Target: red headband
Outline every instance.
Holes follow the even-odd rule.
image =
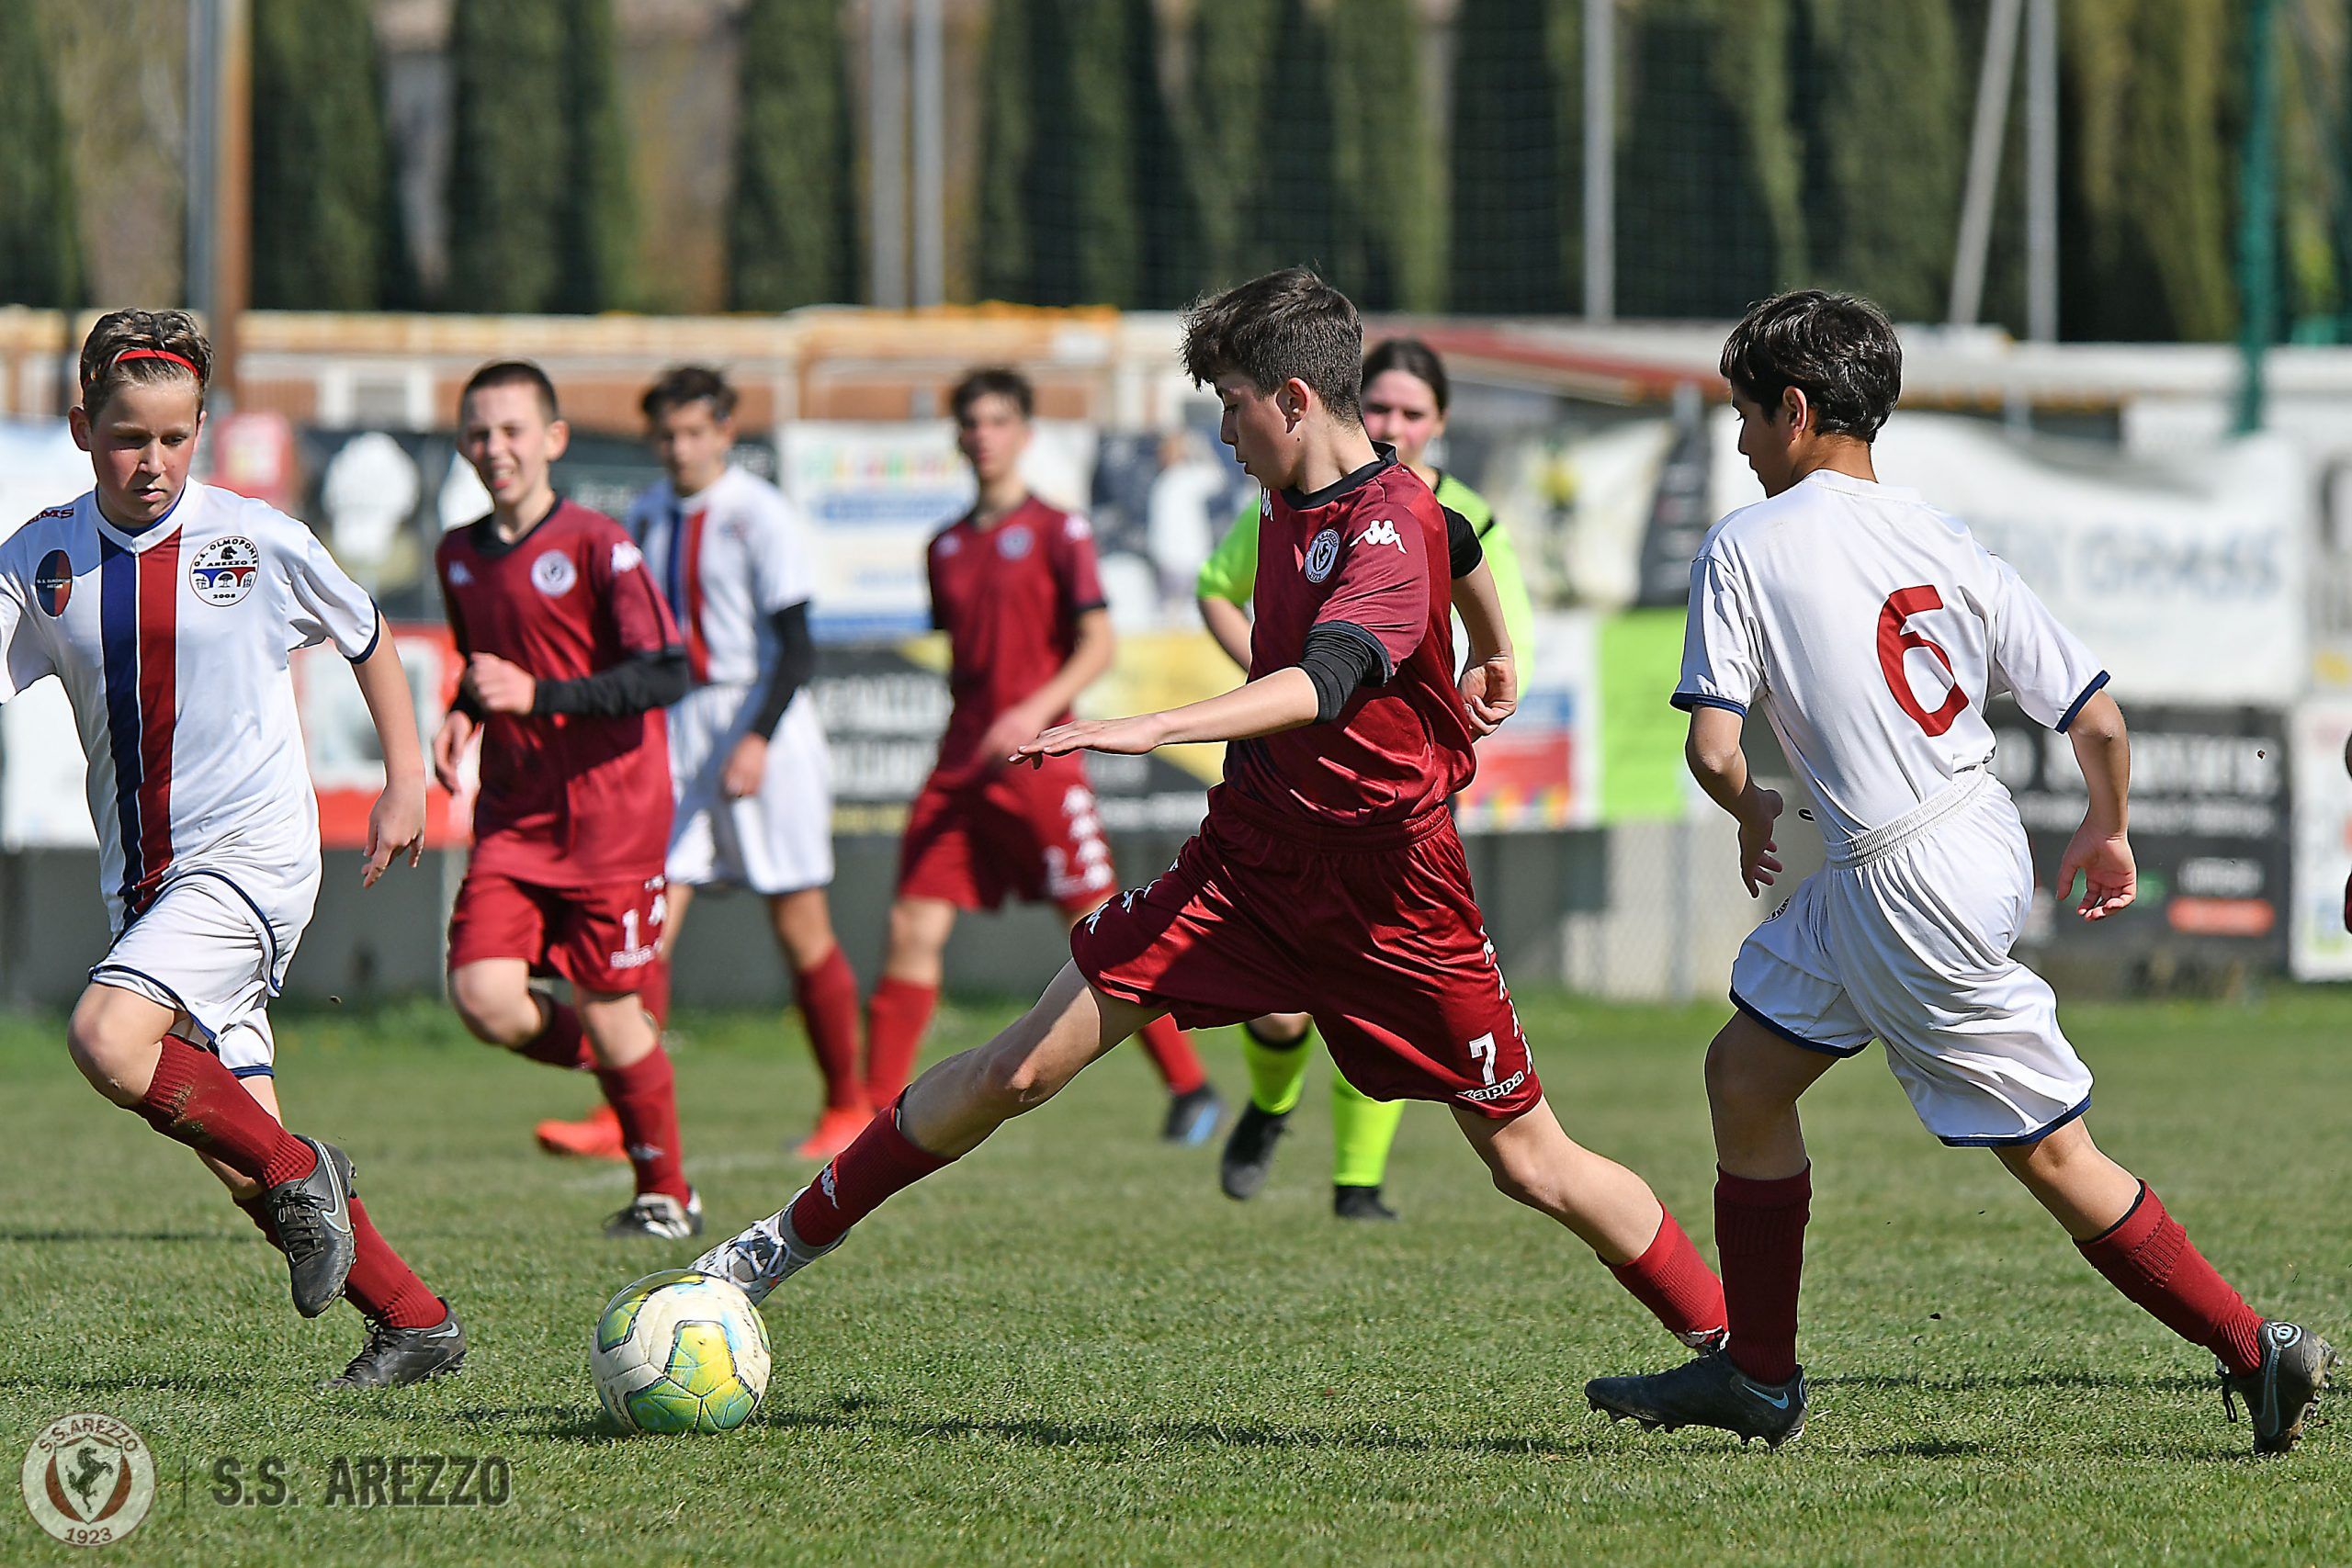
[[[178,354],[165,349],[148,347],[134,347],[120,352],[108,362],[109,370],[128,361],[146,359],[161,360],[175,364],[186,368],[201,379],[202,374],[192,361]]]

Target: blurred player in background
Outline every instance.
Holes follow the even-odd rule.
[[[1031,436],[1034,389],[1012,369],[982,368],[967,375],[951,394],[960,448],[978,481],[975,508],[932,538],[927,559],[933,623],[950,640],[953,708],[935,766],[910,811],[883,973],[869,1003],[867,1097],[874,1107],[889,1104],[904,1086],[942,986],[944,947],[959,910],[996,909],[1007,896],[1055,904],[1071,925],[1098,908],[1117,886],[1093,794],[1080,758],[1057,756],[1040,768],[1006,766],[1012,748],[1069,717],[1073,698],[1111,666],[1114,643],[1086,519],[1051,507],[1029,492],[1019,466]],[[1141,1038],[1170,1094],[1163,1137],[1195,1145],[1214,1135],[1222,1109],[1188,1040],[1171,1021],[1154,1020]]]
[[[1441,358],[1418,338],[1394,338],[1376,344],[1364,358],[1361,398],[1364,433],[1376,445],[1385,445],[1430,488],[1442,509],[1477,538],[1502,608],[1519,669],[1529,668],[1533,657],[1532,610],[1514,547],[1485,499],[1460,479],[1425,461],[1428,448],[1444,431],[1451,386]],[[1303,1092],[1313,1024],[1306,1014],[1283,1012],[1244,1022],[1243,1048],[1252,1091],[1224,1147],[1219,1179],[1226,1194],[1239,1201],[1255,1197],[1267,1179],[1278,1142]],[[1336,1072],[1331,1079],[1334,1214],[1341,1218],[1394,1219],[1381,1194],[1388,1157],[1403,1112],[1403,1101],[1373,1101]],[[1195,592],[1204,621],[1225,651],[1246,671],[1251,659],[1250,612],[1258,565],[1260,506],[1246,507],[1199,572]]]
[[[805,525],[776,486],[729,460],[736,441],[734,389],[715,369],[690,366],[670,371],[644,394],[641,406],[666,477],[638,499],[626,521],[663,587],[683,636],[695,688],[666,714],[675,810],[665,869],[669,901],[662,942],[666,968],[695,888],[722,882],[745,886],[764,898],[824,1084],[824,1110],[797,1155],[821,1161],[845,1146],[870,1117],[859,1075],[858,983],[835,937],[826,889],[832,879],[831,770],[825,738],[807,685],[816,667],[808,620],[814,563]],[[622,1157],[622,1138],[608,1108],[571,1129],[579,1152]]]
[[[1871,446],[1901,391],[1901,348],[1884,314],[1861,299],[1802,289],[1755,305],[1729,338],[1720,360],[1740,423],[1739,447],[1769,498],[1716,524],[1693,562],[1683,671],[1672,701],[1691,715],[1686,754],[1696,780],[1739,824],[1740,872],[1752,895],[1775,882],[1779,794],[1755,784],[1741,746],[1744,717],[1759,702],[1819,810],[1828,861],[1749,936],[1732,970],[1732,1019],[1713,1042],[1705,1069],[1719,1163],[1715,1225],[1728,1308],[1728,1344],[1661,1375],[1597,1380],[1587,1388],[1594,1407],[1651,1425],[1715,1427],[1776,1446],[1804,1431],[1807,1393],[1795,1351],[1799,1284],[1812,1184],[1797,1100],[1833,1066],[1879,1039],[1923,1123],[1949,1146],[1989,1147],[2123,1295],[2218,1359],[2226,1406],[2245,1400],[2256,1453],[2282,1453],[2298,1439],[2335,1354],[2316,1334],[2256,1314],[2201,1255],[2150,1188],[2096,1147],[2085,1125],[2092,1077],[2060,1028],[2052,987],[2010,953],[2035,895],[2029,845],[2015,803],[1991,771],[1996,740],[1980,705],[1996,690],[2070,740],[2089,793],[2086,818],[2061,859],[2055,890],[2097,921],[2132,904],[2137,878],[2127,835],[2128,737],[2105,671],[2007,564],[1984,550],[1960,522],[1876,479]]]
[[[1373,1096],[1444,1101],[1501,1190],[1570,1227],[1668,1329],[1692,1345],[1714,1342],[1724,1322],[1720,1285],[1639,1176],[1570,1142],[1545,1101],[1477,908],[1447,801],[1474,773],[1473,740],[1509,716],[1517,691],[1508,633],[1475,536],[1454,534],[1422,480],[1372,446],[1357,415],[1362,333],[1353,305],[1308,270],[1294,267],[1196,304],[1184,314],[1185,367],[1221,399],[1224,437],[1266,491],[1250,679],[1237,690],[1163,713],[1057,726],[1016,746],[1019,756],[1046,760],[1083,749],[1137,755],[1168,744],[1225,740],[1225,780],[1173,868],[1106,904],[1072,932],[1072,958],[1029,1012],[988,1043],[933,1066],[786,1208],[696,1260],[762,1299],[893,1193],[970,1152],[1005,1122],[1040,1104],[1123,1040],[1171,1010],[1197,1027],[1231,1023],[1305,1004],[1339,1067]],[[1447,604],[1451,581],[1461,579],[1471,654],[1458,682]]]
[[[424,820],[424,770],[409,686],[377,607],[306,527],[264,503],[188,479],[203,423],[210,347],[187,312],[121,310],[99,319],[82,349],[72,435],[91,457],[97,486],[71,504],[42,512],[0,546],[0,702],[53,674],[68,694],[87,760],[87,789],[113,939],[67,1025],[70,1053],[97,1091],[197,1152],[288,1262],[296,1310],[314,1317],[345,1295],[368,1321],[367,1344],[329,1388],[401,1385],[458,1371],[467,1349],[460,1323],[377,1233],[356,1190],[354,1165],[340,1148],[283,1129],[274,1083],[274,1039],[266,1012],[312,913],[321,881],[318,817],[288,667],[289,651],[330,640],[351,664],[386,760],[386,786],[370,813],[362,886],[372,886],[397,856],[416,864]],[[182,1286],[186,1275],[153,1257],[136,1270]]]
[[[701,1231],[700,1201],[684,1177],[672,1066],[640,991],[661,1007],[665,856],[673,807],[662,708],[684,694],[690,681],[687,657],[638,545],[610,518],[556,495],[549,470],[569,442],[551,383],[536,365],[501,361],[477,370],[461,396],[459,447],[492,495],[492,513],[444,536],[435,557],[446,612],[466,674],[433,746],[436,777],[455,790],[464,753],[481,743],[472,852],[451,917],[449,963],[452,1000],[479,1038],[552,1066],[594,1071],[617,1121],[638,1184],[634,1201],[606,1223],[607,1235],[680,1239]],[[576,1006],[531,987],[533,976],[558,976],[572,985]],[[560,1149],[560,1123],[548,1123],[541,1141]]]

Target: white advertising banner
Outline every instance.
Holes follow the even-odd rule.
[[[2291,444],[2273,436],[2181,447],[2163,457],[2126,456],[2101,445],[2021,440],[1997,425],[1951,415],[1904,412],[1890,423],[1873,448],[1881,480],[1917,491],[1932,504],[1962,518],[1986,547],[2004,558],[2111,671],[2120,700],[2286,705],[2301,693],[2307,670],[2304,599],[2311,506],[2309,466]],[[1716,516],[1762,498],[1760,489],[1736,449],[1737,421],[1726,409],[1713,414],[1713,502]]]
[[[2352,777],[2347,777],[2345,761],[2347,739],[2352,739],[2352,699],[2310,701],[2296,707],[2291,718],[2293,852],[2290,962],[2295,977],[2309,980],[2352,980],[2352,936],[2344,927],[2344,899],[2347,878],[2352,876]]]

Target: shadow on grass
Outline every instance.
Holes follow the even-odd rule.
[[[17,1243],[31,1245],[74,1243],[209,1244],[252,1241],[254,1233],[220,1231],[195,1232],[176,1231],[111,1231],[84,1228],[52,1228],[41,1229],[0,1230],[0,1245]]]
[[[2098,1392],[2211,1392],[2218,1386],[2212,1378],[2177,1374],[2152,1376],[2051,1371],[1930,1379],[1917,1375],[1864,1374],[1807,1378],[1809,1390],[1845,1388],[1963,1394],[1987,1389],[2076,1389]]]
[[[128,1393],[169,1393],[176,1394],[245,1399],[254,1394],[256,1386],[253,1379],[209,1375],[184,1375],[148,1372],[94,1377],[0,1378],[0,1391],[30,1392],[54,1394],[74,1393],[106,1394]]]

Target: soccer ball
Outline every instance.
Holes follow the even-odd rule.
[[[770,1346],[762,1315],[740,1288],[725,1279],[690,1270],[669,1270],[648,1276],[621,1290],[604,1308],[594,1332],[591,1351],[592,1372],[600,1401],[616,1422],[633,1430],[662,1434],[725,1431],[741,1426],[752,1415],[763,1394],[770,1371]]]

